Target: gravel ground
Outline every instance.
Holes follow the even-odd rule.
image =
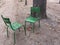
[[[35,27],[35,31],[33,34],[32,30],[27,30],[27,34],[25,37],[23,28],[22,27],[20,32],[19,33],[17,29],[16,34],[16,45],[60,45],[60,21],[59,23],[60,19],[59,20],[60,16],[60,14],[59,16],[60,12],[59,14],[60,8],[59,10],[60,5],[59,7],[60,4],[52,3],[47,3],[47,13],[48,19],[42,19],[40,23],[41,23],[41,27],[39,29],[38,27],[38,23],[36,23]],[[9,1],[6,0],[3,5],[0,6],[0,16],[1,14],[5,17],[9,17],[11,21],[11,22],[15,22],[16,21],[22,24],[24,24],[24,19],[25,21],[26,17],[28,17],[30,13],[30,8],[32,5],[32,0],[28,0],[28,4],[26,7],[24,4],[24,0],[23,2],[19,2],[15,0],[7,0]],[[13,45],[13,32],[10,28],[9,31],[9,38],[7,38],[6,31],[6,27],[1,17],[0,18],[0,45]],[[29,27],[29,25],[26,26]],[[56,12],[56,10],[57,10],[57,11]]]

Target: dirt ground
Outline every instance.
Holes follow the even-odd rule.
[[[23,28],[22,27],[20,33],[17,29],[16,34],[16,45],[60,45],[60,4],[56,3],[47,3],[47,13],[48,19],[42,19],[40,22],[40,26],[42,27],[38,28],[38,22],[36,22],[35,26],[35,30],[33,31],[35,31],[33,34],[32,30],[27,30],[27,34],[25,37],[24,32]],[[29,1],[29,0],[28,1],[28,5],[25,6],[24,4],[24,0],[23,2],[20,2],[20,0],[19,1],[18,3],[18,1],[14,0],[8,0],[7,2],[7,0],[2,4],[4,5],[0,5],[0,16],[1,14],[2,15],[5,17],[9,17],[11,21],[11,22],[15,22],[16,21],[24,25],[24,20],[25,22],[26,17],[28,17],[30,13],[30,8],[32,5],[32,0]],[[13,45],[14,41],[13,43],[13,32],[9,27],[9,38],[7,38],[6,31],[6,27],[1,17],[1,15],[0,17],[0,45]],[[27,24],[27,27],[29,27],[29,24]]]

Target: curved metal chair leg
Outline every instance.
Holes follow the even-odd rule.
[[[32,28],[34,34],[34,32],[35,24],[33,22]]]
[[[15,33],[14,31],[14,45],[16,44]]]
[[[39,28],[40,26],[40,19],[39,21]]]
[[[9,37],[8,32],[8,26],[7,29],[7,37]]]
[[[26,20],[25,22],[25,27],[24,25],[25,34],[26,36]]]
[[[18,28],[18,29],[20,33],[20,28]]]

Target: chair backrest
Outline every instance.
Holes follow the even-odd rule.
[[[12,29],[13,29],[11,23],[10,19],[8,18],[3,17],[3,15],[1,15],[2,18],[6,26],[8,27],[9,24]]]
[[[40,7],[31,7],[31,16],[39,18],[37,17],[40,17]]]

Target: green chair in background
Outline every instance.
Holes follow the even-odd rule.
[[[15,32],[16,30],[21,28],[23,25],[17,22],[11,23],[10,19],[8,18],[3,17],[3,15],[1,15],[2,18],[4,22],[7,27],[7,37],[9,37],[8,32],[8,27],[10,27],[14,32],[14,45],[15,45],[16,41],[15,36]],[[20,31],[20,30],[19,29],[19,31]]]
[[[34,27],[35,29],[34,25],[35,27],[35,22],[37,22],[38,20],[39,24],[39,28],[40,26],[40,7],[31,7],[31,12],[30,16],[26,18],[25,23],[25,31],[26,29],[26,22],[28,22],[32,24],[32,29],[34,33]]]

